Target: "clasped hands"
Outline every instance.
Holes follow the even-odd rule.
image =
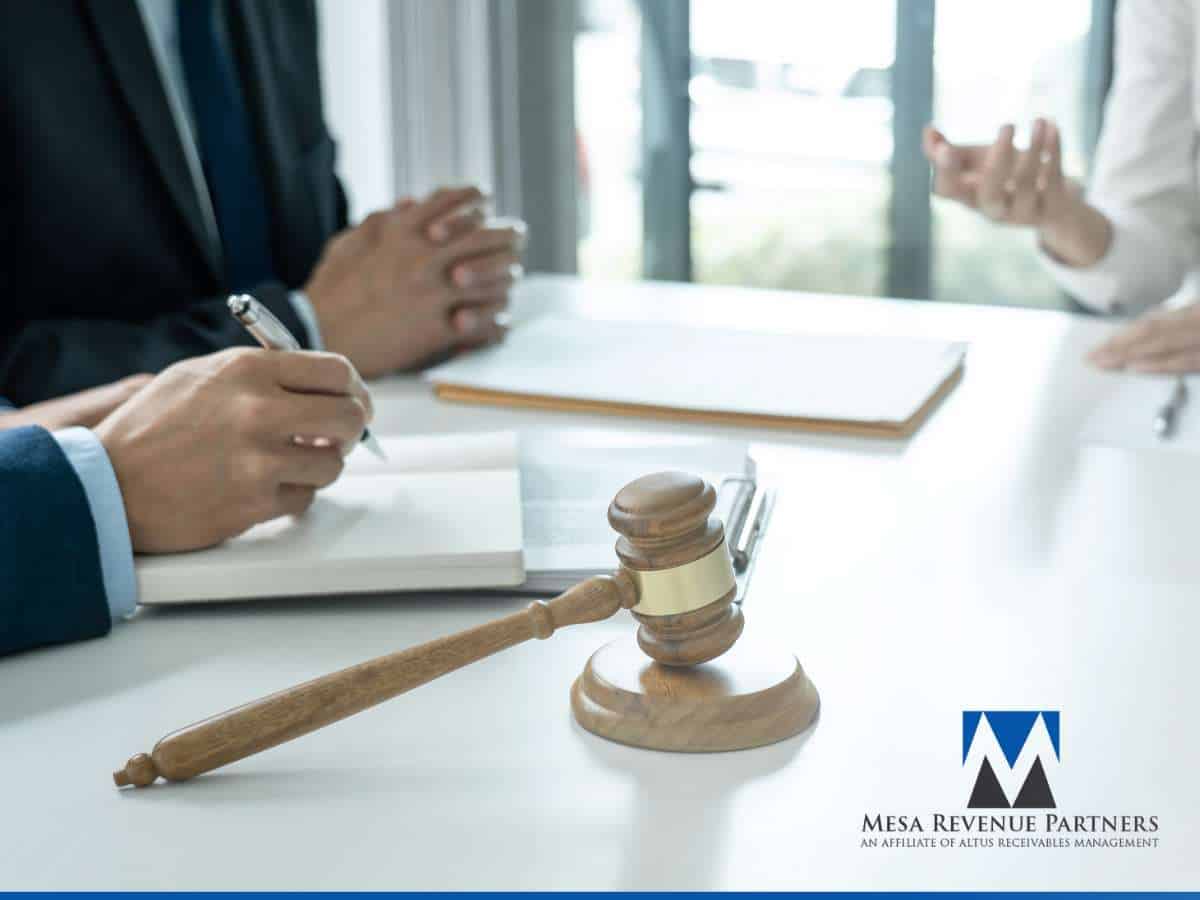
[[[476,188],[440,189],[423,201],[403,200],[390,209],[371,214],[362,223],[330,240],[305,290],[316,312],[326,349],[345,355],[367,379],[415,366],[453,350],[494,342],[503,336],[503,327],[496,318],[507,306],[509,290],[522,273],[521,258],[525,236],[524,224],[510,219],[503,224],[486,222],[482,208],[484,198]]]
[[[1111,225],[1104,215],[1087,203],[1080,188],[1063,175],[1060,132],[1054,122],[1040,118],[1034,122],[1028,148],[1020,151],[1013,145],[1014,126],[1004,125],[991,145],[955,145],[934,127],[925,128],[923,149],[933,168],[933,192],[974,209],[997,223],[1035,228],[1042,247],[1057,261],[1080,268],[1093,265],[1106,255],[1111,239]],[[1127,325],[1087,355],[1089,363],[1106,370],[1128,370],[1148,374],[1178,374],[1200,371],[1200,305],[1169,311],[1156,310]]]

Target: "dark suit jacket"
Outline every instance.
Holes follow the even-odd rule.
[[[222,304],[225,288],[141,16],[133,0],[51,0],[0,4],[0,392],[19,406],[142,372],[155,372],[179,359],[250,341]],[[272,245],[278,282],[257,287],[254,293],[302,339],[305,333],[285,295],[306,281],[327,239],[346,224],[345,199],[334,173],[335,149],[324,124],[318,68],[316,15],[312,0],[228,0],[229,33],[264,171],[272,222]]]
[[[40,645],[100,636],[108,632],[112,624],[105,592],[94,523],[83,487],[57,442],[43,428],[29,427],[0,431],[0,648],[0,655]]]

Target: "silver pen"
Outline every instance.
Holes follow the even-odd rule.
[[[287,328],[269,309],[247,294],[231,295],[227,301],[227,306],[231,313],[264,348],[271,350],[293,351],[302,349],[301,345]],[[370,433],[369,429],[365,429],[360,439],[377,458],[386,460],[386,455],[376,438]]]
[[[1161,439],[1167,439],[1174,433],[1179,415],[1188,398],[1188,390],[1185,378],[1177,375],[1170,394],[1165,404],[1156,413],[1154,421],[1154,429],[1157,436]]]

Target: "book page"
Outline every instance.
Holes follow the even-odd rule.
[[[746,442],[606,429],[536,429],[521,436],[521,485],[527,569],[530,573],[569,570],[602,570],[615,564],[613,546],[617,536],[607,522],[607,509],[616,493],[631,480],[662,470],[683,470],[703,476],[720,488],[720,480],[728,475],[754,474]]]
[[[518,465],[518,442],[516,433],[511,431],[422,435],[377,436],[387,456],[387,460],[381,460],[360,444],[347,457],[344,477],[364,474],[469,471],[495,469],[516,469]]]
[[[187,553],[141,556],[135,559],[141,603],[147,604],[370,592],[518,585],[524,580],[520,479],[514,433],[384,439],[391,458],[386,465],[360,461],[335,483],[319,492],[313,506],[304,514],[263,523],[216,547]]]

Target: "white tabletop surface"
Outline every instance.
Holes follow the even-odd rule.
[[[1051,312],[708,288],[534,279],[519,291],[518,311],[550,306],[596,317],[670,319],[749,328],[941,337],[970,341],[965,379],[916,436],[904,443],[625,421],[629,427],[734,434],[752,440],[762,473],[780,485],[779,501],[745,608],[749,628],[771,633],[795,651],[822,693],[820,721],[805,735],[762,750],[704,756],[662,754],[612,745],[579,729],[569,716],[568,689],[592,650],[632,628],[626,615],[513,649],[332,727],[186,784],[117,791],[108,773],[171,729],[284,686],[511,612],[525,601],[490,597],[389,597],[144,610],[105,639],[0,660],[0,888],[749,889],[1194,889],[1200,882],[1197,694],[1200,622],[1200,460],[1190,455],[1081,447],[1079,429],[1115,382],[1084,367],[1080,355],[1110,327],[1100,321]],[[1051,778],[1060,814],[1156,814],[1160,825],[1155,848],[862,848],[864,814],[967,814],[959,728],[963,709],[1060,709],[1063,762]],[[547,423],[614,426],[619,420],[440,405],[417,380],[403,377],[375,386],[379,432],[495,429]]]

